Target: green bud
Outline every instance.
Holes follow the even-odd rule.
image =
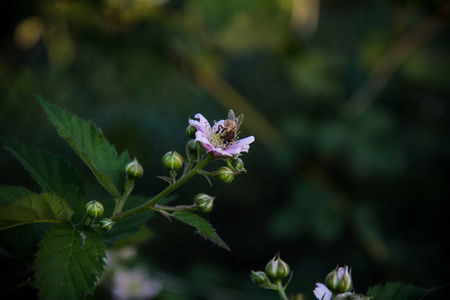
[[[196,140],[191,140],[187,143],[186,147],[186,151],[188,159],[191,160],[195,159],[197,157],[197,153],[198,145]]]
[[[102,216],[104,212],[104,209],[102,203],[98,202],[99,201],[92,200],[85,205],[85,210],[88,216],[95,219],[96,218],[98,218]]]
[[[189,138],[193,139],[195,138],[195,134],[197,130],[196,127],[190,124],[189,124],[186,129],[186,133]]]
[[[254,283],[259,286],[262,287],[266,287],[272,285],[271,281],[270,280],[267,276],[265,272],[261,271],[256,271],[256,272],[252,270],[251,273],[251,278],[253,282]]]
[[[334,293],[339,293],[337,294],[350,292],[352,288],[352,284],[351,271],[349,273],[348,266],[345,266],[345,268],[341,267],[336,267],[336,269],[329,273],[325,279],[325,283],[328,289]]]
[[[271,261],[266,265],[266,269],[265,269],[267,276],[271,279],[275,281],[279,281],[285,278],[289,275],[290,271],[290,269],[287,263],[280,259],[279,253],[278,252]]]
[[[230,160],[230,164],[233,169],[238,172],[242,172],[243,170],[245,173],[244,164],[244,163],[242,159],[235,157],[237,158],[231,158]]]
[[[134,158],[134,160],[126,164],[124,168],[125,174],[126,174],[135,179],[141,178],[143,175],[143,169],[141,165],[138,162],[136,158]]]
[[[114,224],[115,223],[111,220],[107,218],[105,218],[100,221],[100,227],[103,231],[107,231],[106,232],[111,230]]]
[[[216,197],[212,197],[206,194],[197,194],[194,199],[194,204],[197,205],[198,209],[199,210],[206,213],[211,211],[213,207],[213,202],[215,198]]]
[[[164,165],[168,170],[175,171],[179,169],[183,166],[183,162],[184,162],[183,158],[180,154],[173,150],[173,151],[168,152],[163,156],[162,161]]]
[[[223,166],[218,169],[218,173],[217,178],[223,183],[228,184],[232,182],[234,178],[235,174],[233,170],[231,168]]]

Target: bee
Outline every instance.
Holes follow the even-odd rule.
[[[238,131],[244,119],[244,115],[242,114],[240,115],[236,118],[233,110],[231,108],[228,113],[228,118],[225,120],[223,125],[219,125],[216,134],[220,134],[220,136],[224,143],[227,145],[235,141],[238,134]]]

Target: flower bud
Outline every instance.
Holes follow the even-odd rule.
[[[105,218],[100,221],[100,227],[103,231],[107,231],[106,232],[111,230],[113,225],[114,225],[114,222],[111,220],[107,218]]]
[[[254,283],[259,286],[262,287],[266,287],[272,285],[271,281],[270,280],[267,276],[265,272],[261,271],[256,271],[256,272],[252,270],[251,273],[251,278],[253,282]]]
[[[175,171],[179,169],[183,166],[183,162],[184,162],[183,158],[180,154],[173,150],[173,151],[168,152],[163,156],[162,161],[164,165],[168,170]]]
[[[206,194],[197,194],[194,199],[194,204],[197,205],[198,208],[197,209],[201,211],[206,213],[211,211],[213,207],[213,201],[215,198],[216,197],[212,197]]]
[[[230,164],[233,169],[238,172],[245,171],[244,167],[244,163],[242,159],[235,157],[237,158],[231,158],[230,160]]]
[[[196,140],[191,140],[187,143],[186,147],[186,151],[188,159],[188,160],[192,160],[196,158],[197,157],[197,153],[198,145]]]
[[[289,275],[290,271],[290,269],[287,263],[281,260],[281,259],[278,252],[271,261],[266,265],[266,269],[265,270],[268,277],[273,280],[278,281],[279,281],[285,278]]]
[[[233,170],[231,168],[223,166],[218,169],[218,173],[217,178],[222,182],[226,184],[231,183],[233,180],[235,175]]]
[[[98,218],[102,216],[104,212],[103,204],[95,200],[93,200],[89,202],[84,207],[88,216],[95,219],[96,218]]]
[[[328,289],[334,293],[345,293],[349,292],[352,288],[352,284],[351,271],[349,273],[348,268],[348,266],[345,266],[345,268],[341,267],[336,267],[336,269],[329,273],[325,279],[325,283]]]
[[[134,158],[134,160],[126,164],[124,168],[125,174],[126,174],[135,179],[141,178],[143,175],[143,169],[141,165],[138,162],[136,158]]]
[[[195,139],[195,134],[197,130],[196,127],[190,124],[190,125],[187,126],[186,131],[187,136],[192,139]]]

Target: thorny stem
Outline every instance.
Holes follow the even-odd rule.
[[[145,211],[150,209],[154,209],[156,204],[162,199],[166,197],[166,196],[186,182],[194,176],[199,173],[199,171],[207,165],[213,158],[212,156],[207,156],[204,160],[200,162],[190,171],[184,175],[178,180],[174,184],[170,185],[162,191],[157,195],[145,203],[139,206],[112,217],[111,220],[116,223],[129,217]]]

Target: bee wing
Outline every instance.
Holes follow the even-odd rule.
[[[243,122],[244,118],[244,114],[241,114],[241,116],[240,114],[236,120],[236,123],[238,130]]]
[[[228,113],[228,118],[226,119],[230,120],[235,121],[236,117],[235,119],[235,115],[234,112],[231,108]]]

